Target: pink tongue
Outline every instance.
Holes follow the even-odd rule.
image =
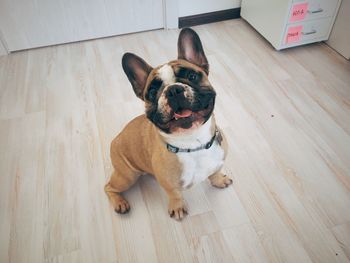
[[[184,110],[179,113],[175,113],[177,112],[174,113],[175,118],[185,118],[191,116],[192,112],[191,110]]]

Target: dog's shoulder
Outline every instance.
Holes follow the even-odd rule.
[[[111,148],[110,149],[112,162],[120,162],[125,159],[128,163],[132,164],[140,170],[145,172],[154,174],[156,169],[153,168],[161,167],[161,170],[165,170],[165,166],[174,166],[172,163],[176,162],[176,157],[171,154],[166,148],[166,145],[160,137],[158,129],[154,125],[145,115],[140,115],[129,122],[123,129],[114,139],[111,144]]]
[[[121,143],[125,140],[126,142],[130,141],[134,141],[141,137],[142,137],[151,130],[152,125],[145,115],[145,114],[138,116],[133,119],[125,125],[125,126],[122,130],[115,138],[112,142],[112,144]]]

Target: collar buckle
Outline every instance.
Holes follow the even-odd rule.
[[[213,142],[209,141],[211,142],[209,142],[205,145],[205,149],[209,149],[212,145]]]
[[[169,144],[167,144],[167,148],[170,152],[174,153],[178,153],[180,149],[177,147],[173,146]]]

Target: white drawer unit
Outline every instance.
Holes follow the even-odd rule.
[[[278,50],[310,43],[327,40],[333,25],[341,0],[254,0],[242,0],[241,12],[241,16],[249,23],[273,45]]]

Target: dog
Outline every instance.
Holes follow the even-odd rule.
[[[110,151],[114,171],[105,187],[105,191],[116,213],[126,214],[130,209],[130,205],[121,194],[132,186],[142,174],[150,174],[154,176],[166,193],[169,199],[168,210],[169,215],[178,220],[183,219],[187,213],[187,208],[182,195],[182,191],[208,178],[212,185],[219,188],[224,188],[232,184],[232,180],[220,171],[224,163],[227,151],[227,143],[223,134],[216,124],[213,112],[215,103],[216,93],[208,79],[209,65],[200,39],[196,32],[189,28],[181,29],[178,40],[178,59],[153,68],[137,55],[130,53],[124,53],[122,60],[122,67],[130,82],[137,97],[145,103],[145,114],[137,117],[127,124],[120,134],[112,141]]]

